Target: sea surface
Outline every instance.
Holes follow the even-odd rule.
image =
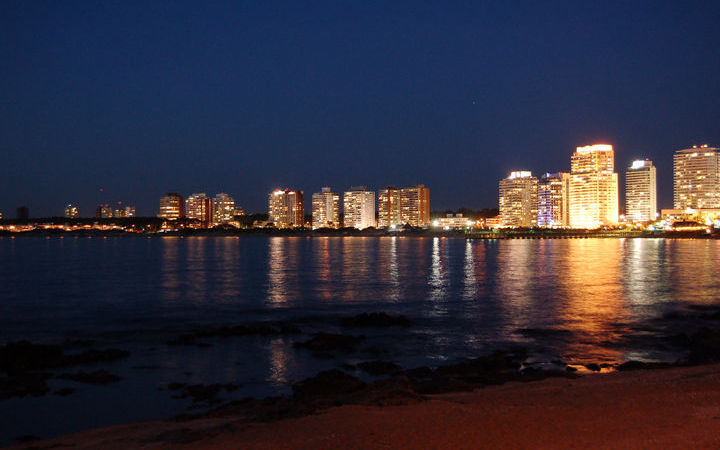
[[[628,360],[674,362],[683,356],[677,350],[654,343],[652,321],[692,308],[720,304],[720,240],[664,239],[588,239],[476,240],[430,237],[0,237],[0,343],[24,339],[39,343],[61,343],[71,340],[92,340],[92,348],[119,348],[132,352],[128,359],[79,368],[86,371],[102,368],[123,378],[105,387],[51,379],[52,390],[70,386],[77,391],[66,397],[52,395],[0,400],[0,445],[24,435],[46,437],[109,424],[167,417],[197,410],[188,399],[176,399],[168,383],[238,383],[241,388],[223,395],[222,400],[290,393],[290,385],[324,370],[372,360],[392,361],[404,367],[437,366],[466,357],[481,356],[509,346],[524,346],[532,352],[527,364],[615,364]],[[202,345],[167,345],[179,335],[202,327],[285,320],[302,330],[301,334],[202,339]],[[357,351],[318,356],[292,345],[319,331],[367,336]],[[374,310],[409,317],[412,326],[369,329],[341,329],[336,319]]]

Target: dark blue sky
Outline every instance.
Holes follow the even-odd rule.
[[[383,186],[424,183],[430,187],[432,209],[497,207],[497,181],[512,170],[527,169],[537,173],[569,169],[569,157],[578,144],[613,143],[619,173],[636,157],[651,157],[659,167],[660,207],[672,206],[672,151],[697,143],[720,144],[720,2],[423,2],[182,2],[30,2],[22,0],[0,3],[0,211],[12,218],[18,205],[29,205],[31,216],[61,215],[64,202],[78,203],[83,215],[90,215],[96,202],[121,200],[137,206],[139,215],[156,215],[158,198],[165,192],[227,191],[248,211],[265,211],[268,191],[277,186],[297,187],[309,194],[328,184],[339,192],[351,185]]]

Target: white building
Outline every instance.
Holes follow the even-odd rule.
[[[339,194],[333,193],[329,187],[323,187],[321,192],[312,194],[312,229],[325,228],[337,228],[340,226],[339,213]]]
[[[626,172],[626,220],[630,222],[648,222],[656,219],[657,205],[656,168],[650,160],[635,160]]]
[[[347,227],[353,227],[358,229],[362,229],[376,226],[375,209],[375,192],[367,190],[366,186],[355,186],[344,192],[343,204],[344,216],[344,225]]]

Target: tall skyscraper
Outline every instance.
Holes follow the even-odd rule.
[[[158,217],[171,220],[179,219],[184,217],[184,199],[179,193],[167,193],[165,196],[161,197]]]
[[[646,222],[655,220],[656,216],[657,208],[656,168],[650,160],[635,160],[626,172],[626,220],[633,222]]]
[[[226,193],[219,193],[214,197],[213,206],[213,217],[212,222],[215,224],[226,223],[232,221],[235,214],[235,200]]]
[[[101,204],[96,207],[95,217],[98,218],[113,218],[114,214],[114,211],[112,205],[108,204]]]
[[[401,189],[400,195],[401,211],[401,221],[414,227],[427,227],[430,223],[430,210],[429,189],[422,184],[410,186]]]
[[[339,194],[333,193],[329,187],[322,187],[321,192],[312,194],[312,229],[325,228],[337,228],[340,226],[339,213]]]
[[[295,191],[288,189],[283,190],[278,189],[270,193],[268,203],[269,221],[275,224],[277,228],[298,227],[304,226],[304,196],[302,191]]]
[[[610,226],[618,224],[618,177],[614,170],[614,153],[612,145],[599,144],[578,147],[571,158],[570,201],[570,226],[574,228],[586,228],[591,229],[603,226]]]
[[[400,190],[393,186],[387,186],[378,192],[378,227],[383,228],[387,228],[395,226],[400,226],[402,222],[401,199]]]
[[[67,204],[64,210],[64,216],[67,218],[77,218],[79,215],[79,210],[77,206],[72,204]]]
[[[204,226],[209,226],[212,220],[213,210],[212,200],[204,193],[194,193],[185,200],[185,216],[189,219],[195,219],[201,221]]]
[[[344,192],[343,199],[344,223],[344,227],[353,227],[358,229],[362,229],[376,226],[375,209],[375,192],[367,190],[366,186],[355,186]]]
[[[570,173],[557,172],[559,173],[545,173],[538,181],[538,202],[537,225],[540,227],[569,227],[569,195]]]
[[[677,150],[674,156],[674,209],[713,209],[720,208],[720,149],[704,146],[693,146],[693,148]]]
[[[537,178],[533,177],[531,171],[513,171],[509,176],[499,182],[499,211],[503,225],[509,227],[531,227],[537,225],[538,209],[538,182]]]

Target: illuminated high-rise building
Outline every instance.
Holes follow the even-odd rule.
[[[321,192],[312,194],[312,229],[325,228],[337,228],[340,226],[339,213],[339,194],[331,192],[330,187],[323,187]]]
[[[677,150],[674,155],[674,209],[715,209],[720,208],[720,149],[702,145],[687,149]]]
[[[185,200],[185,214],[186,218],[199,220],[205,226],[209,226],[212,220],[213,210],[212,199],[208,197],[205,193],[194,193]]]
[[[388,186],[378,192],[378,228],[389,228],[399,226],[402,224],[401,197],[400,190],[394,186]]]
[[[538,187],[537,196],[538,200],[537,215],[537,226],[542,227],[569,227],[569,195],[570,173],[558,172],[560,173],[545,173],[538,181]]]
[[[656,168],[650,160],[635,160],[626,172],[626,220],[633,222],[646,222],[655,220],[657,211]]]
[[[112,205],[108,204],[101,204],[96,207],[95,217],[98,218],[113,218],[114,216],[114,211]]]
[[[359,229],[363,229],[376,226],[375,209],[375,192],[367,190],[366,186],[355,186],[344,192],[343,197],[344,227],[353,227]]]
[[[570,226],[574,228],[585,228],[592,229],[604,226],[610,226],[618,224],[618,177],[614,170],[614,153],[612,145],[599,144],[578,147],[571,158],[570,197],[569,201],[570,211]]]
[[[235,200],[226,193],[219,193],[214,197],[213,204],[213,214],[212,223],[217,224],[226,223],[232,221],[235,214]]]
[[[408,224],[414,227],[426,227],[430,225],[430,208],[429,189],[422,184],[411,186],[401,189],[400,195],[401,213],[401,220],[404,224]]]
[[[302,191],[296,191],[288,189],[283,190],[278,189],[269,194],[268,207],[269,217],[269,221],[275,224],[277,228],[298,227],[304,226],[304,195]]]
[[[136,213],[136,210],[134,206],[121,206],[122,202],[118,202],[119,207],[113,210],[113,217],[118,218],[122,218],[135,217]]]
[[[499,182],[499,211],[503,226],[510,227],[532,227],[537,224],[538,210],[538,182],[537,178],[533,177],[531,171],[512,171],[509,176]]]
[[[79,215],[79,210],[77,206],[72,204],[67,204],[64,210],[64,214],[65,218],[77,218]]]
[[[167,193],[165,196],[161,197],[158,217],[171,220],[179,219],[184,217],[184,199],[179,193]]]

